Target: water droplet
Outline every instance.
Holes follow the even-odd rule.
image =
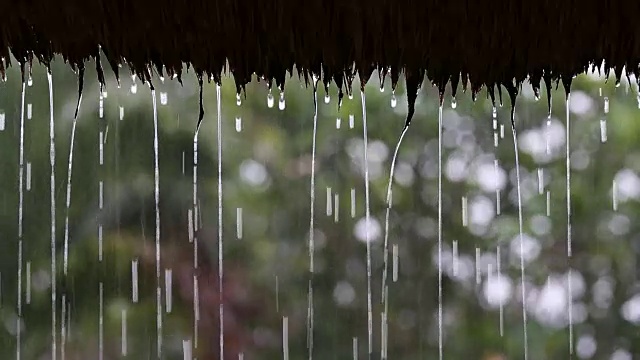
[[[384,84],[385,83],[381,83],[380,88],[379,88],[381,93],[383,93],[385,91]]]
[[[355,124],[355,118],[353,114],[350,114],[349,117],[349,125],[350,129],[353,129]]]
[[[284,92],[281,92],[280,95],[278,107],[279,107],[279,110],[284,110],[286,106]]]
[[[353,93],[349,93],[348,96],[348,97],[351,101],[353,98]]]
[[[130,89],[132,94],[136,94],[137,92],[137,84],[135,83],[133,84],[132,84]]]
[[[242,129],[242,118],[239,116],[238,115],[235,119],[235,128],[237,132],[240,132]]]
[[[0,131],[4,131],[5,129],[5,121],[6,116],[4,112],[5,111],[0,111]]]
[[[396,107],[397,103],[397,99],[395,95],[396,94],[392,94],[391,99],[391,107],[394,108]]]
[[[268,108],[273,108],[274,104],[274,98],[270,90],[267,96],[267,102]]]
[[[455,97],[453,97],[452,100],[451,105],[452,109],[456,109],[457,107],[457,102]]]
[[[340,129],[341,125],[341,119],[342,118],[338,117],[336,119],[336,129]]]
[[[30,103],[28,104],[27,105],[27,119],[32,119],[32,104]]]
[[[609,99],[610,98],[606,97],[604,99],[604,113],[607,114],[609,113]]]
[[[160,99],[161,105],[167,105],[167,93],[165,92],[161,92],[160,95]]]
[[[237,106],[241,106],[242,101],[241,100],[241,95],[242,94],[238,93],[236,95],[236,104]]]
[[[330,95],[328,94],[326,94],[324,98],[325,105],[326,103],[327,105],[330,101]]]
[[[33,84],[33,80],[31,75],[30,74],[27,82],[27,84],[30,88]]]
[[[124,116],[124,108],[125,107],[121,106],[119,108],[119,120],[123,120]]]
[[[103,98],[107,99],[106,98],[108,97],[108,93],[107,91],[103,91],[102,94]]]

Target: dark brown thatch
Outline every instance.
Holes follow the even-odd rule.
[[[23,64],[34,57],[47,64],[54,54],[61,54],[72,66],[81,68],[86,60],[97,57],[100,48],[116,72],[118,64],[124,63],[145,80],[150,80],[150,69],[180,76],[183,63],[189,64],[200,76],[211,76],[217,81],[227,60],[239,89],[250,80],[253,72],[284,87],[285,73],[295,66],[304,77],[322,73],[325,85],[332,81],[349,90],[356,70],[366,80],[375,68],[388,69],[395,85],[400,72],[404,70],[410,95],[421,82],[425,73],[441,89],[450,80],[457,84],[461,74],[465,86],[468,80],[475,92],[482,86],[503,85],[514,94],[518,85],[528,77],[536,89],[542,79],[569,82],[572,76],[595,64],[614,69],[619,78],[625,65],[628,72],[637,73],[640,60],[640,30],[636,18],[640,12],[640,0],[261,0],[0,0],[0,55],[5,58],[2,66],[8,66],[9,51]]]

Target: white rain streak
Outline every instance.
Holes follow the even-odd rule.
[[[368,346],[369,359],[373,351],[373,321],[372,298],[372,270],[371,247],[371,243],[369,227],[371,223],[370,205],[369,176],[368,153],[368,138],[367,129],[366,106],[366,99],[364,90],[361,91],[362,114],[363,130],[364,152],[365,186],[365,217],[366,229],[365,233],[366,249],[367,284],[367,312]]]
[[[600,138],[602,143],[606,143],[607,141],[607,120],[605,119],[601,119],[600,122]]]
[[[160,268],[161,264],[160,241],[160,214],[159,199],[160,195],[159,178],[159,151],[158,128],[158,120],[157,103],[155,90],[151,90],[153,110],[153,117],[154,137],[153,141],[154,155],[154,189],[155,211],[155,250],[156,272],[156,332],[157,337],[156,341],[157,353],[157,358],[162,358],[162,306],[161,291]]]
[[[604,106],[603,104],[604,110],[604,114],[608,114],[609,112],[610,106],[609,102],[609,98],[608,97],[604,97]]]
[[[5,113],[1,110],[0,111],[0,131],[4,131],[6,127],[6,117]]]
[[[57,347],[57,334],[56,323],[57,319],[56,312],[56,298],[57,294],[56,281],[56,265],[57,261],[56,256],[56,157],[55,126],[53,120],[53,79],[50,72],[47,72],[47,79],[49,86],[49,163],[51,171],[50,184],[49,182],[51,206],[50,210],[51,252],[51,356],[52,360],[56,360],[58,354]]]
[[[99,164],[102,165],[104,164],[104,134],[102,130],[100,130],[99,135]]]
[[[66,195],[65,227],[64,235],[63,254],[63,273],[66,277],[68,270],[68,264],[69,242],[69,217],[71,201],[72,169],[75,138],[76,127],[77,123],[77,118],[74,117],[72,124],[69,151],[68,165],[67,172]]]
[[[239,116],[238,115],[235,119],[235,128],[236,132],[241,132],[242,130],[242,118]]]
[[[17,299],[17,303],[16,336],[17,345],[16,346],[16,356],[17,360],[21,360],[21,344],[22,322],[22,274],[23,230],[23,217],[24,195],[23,187],[24,185],[24,136],[25,86],[26,85],[23,81],[21,96],[21,110],[20,133],[19,158],[19,182],[18,186],[19,194],[18,221],[18,268]]]
[[[467,227],[468,225],[468,200],[467,196],[463,196],[461,199],[462,215],[462,223],[463,227]]]
[[[341,119],[342,118],[338,117],[336,119],[336,129],[340,129],[341,127]]]
[[[618,194],[617,183],[615,179],[614,179],[612,183],[612,203],[613,211],[617,211],[618,209]]]
[[[124,108],[123,106],[119,106],[119,119],[121,122],[124,118]]]
[[[571,214],[571,168],[570,145],[570,108],[571,94],[567,92],[566,103],[566,181],[566,203],[567,225],[567,256],[569,259],[572,255],[572,237]],[[573,353],[573,330],[572,303],[571,294],[568,299],[569,309],[569,354],[571,358]],[[569,294],[571,293],[572,283],[572,277],[568,276],[567,281],[568,281]],[[609,110],[608,98],[605,98],[605,115]]]
[[[316,150],[317,127],[318,111],[318,102],[317,87],[318,79],[314,74],[313,84],[314,88],[314,111],[313,122],[312,145],[311,175],[310,178],[310,202],[309,245],[309,268],[310,276],[312,279],[315,269],[315,241],[314,236],[315,208],[315,172]],[[313,300],[312,281],[310,278],[309,283],[308,301],[307,338],[307,342],[309,359],[312,359],[313,353]]]
[[[437,242],[438,250],[438,337],[439,359],[442,360],[443,358],[444,341],[443,336],[443,280],[442,253],[443,231],[442,202],[442,178],[443,138],[443,105],[441,100],[439,105],[438,114],[438,201],[438,238]]]
[[[355,127],[355,116],[353,114],[349,114],[349,128],[352,129]]]
[[[396,92],[392,92],[392,93],[390,101],[391,108],[395,108],[397,105],[397,99],[395,93]]]
[[[339,194],[335,193],[337,194],[334,194],[334,221],[336,224],[339,220]]]
[[[572,269],[569,269],[567,275],[567,282],[568,288],[567,290],[568,296],[567,300],[568,304],[568,310],[569,332],[569,349],[570,359],[572,356],[574,347],[573,342],[574,342],[573,337],[574,337],[573,332],[573,323],[574,325],[573,316],[573,301],[572,296],[573,292],[572,279]]]
[[[526,301],[525,272],[524,258],[525,254],[523,236],[524,231],[523,228],[523,210],[521,188],[520,166],[519,157],[517,134],[513,117],[515,110],[515,104],[512,104],[513,107],[512,112],[511,124],[515,157],[516,183],[518,210],[518,224],[520,248],[520,265],[522,306],[523,336],[524,360],[528,360],[528,339],[527,324]]]
[[[241,94],[240,93],[236,93],[236,104],[237,106],[241,106],[242,102],[241,98]]]
[[[99,96],[99,117],[100,119],[104,118],[104,100],[103,93],[104,92],[100,91]]]
[[[289,321],[288,317],[284,316],[282,320],[282,342],[283,360],[289,360]]]
[[[500,124],[500,139],[504,139],[505,133],[505,128],[504,124]]]
[[[218,195],[217,193],[218,207],[218,273],[219,317],[219,355],[220,359],[224,359],[224,317],[223,274],[223,225],[222,221],[223,217],[223,206],[222,202],[223,198],[222,177],[222,123],[221,100],[221,86],[217,83],[216,88],[217,118],[217,165],[218,172],[217,185]]]
[[[103,283],[102,280],[99,284],[99,360],[104,360],[104,294]]]
[[[498,132],[494,131],[493,134],[494,143],[494,147],[496,147],[497,149],[499,142],[499,136]]]
[[[26,292],[25,297],[25,301],[26,305],[31,304],[31,289],[32,288],[31,281],[31,262],[27,260],[26,265],[26,271],[25,288]]]
[[[549,190],[547,190],[546,195],[546,216],[549,217],[551,216],[551,195]]]
[[[393,244],[392,249],[392,278],[393,282],[397,282],[398,280],[399,264],[399,251],[398,244]]]
[[[191,340],[184,340],[182,341],[183,355],[183,360],[192,360],[192,349]]]
[[[27,162],[26,165],[26,190],[29,191],[31,190],[32,180],[32,164],[31,162]]]
[[[549,155],[551,152],[550,142],[551,126],[551,109],[550,107],[546,122],[545,136],[546,150],[546,155]]]
[[[350,209],[351,217],[354,218],[355,218],[356,214],[356,192],[355,188],[352,188],[350,192],[351,204]]]
[[[172,269],[168,268],[169,269],[165,269],[165,308],[166,313],[168,314],[172,312],[172,287],[173,289],[172,282]]]
[[[132,302],[134,303],[138,303],[139,299],[139,283],[138,270],[139,264],[138,259],[134,259],[131,263],[131,270],[132,278],[131,282],[132,286]]]
[[[381,349],[381,359],[387,359],[388,337],[388,323],[387,314],[386,310],[382,312],[381,313]],[[387,304],[387,299],[385,299],[385,304]],[[383,297],[385,297],[384,294]],[[385,294],[387,293],[386,291]]]
[[[476,247],[475,250],[475,275],[476,285],[480,285],[482,279],[481,278],[482,272],[481,274],[480,254],[480,248]]]
[[[244,360],[244,352],[240,352],[238,355],[238,360]]]
[[[166,92],[160,92],[160,101],[161,105],[167,105],[168,101],[168,96]]]
[[[27,119],[30,120],[32,119],[32,104],[30,103],[28,104],[27,105]]]
[[[459,265],[459,256],[458,241],[453,239],[452,244],[452,272],[454,277],[456,277],[458,273]]]
[[[122,308],[121,313],[121,355],[123,356],[127,356],[128,351],[127,330],[127,310]]]
[[[243,209],[241,208],[237,208],[236,211],[236,235],[238,240],[241,240],[243,237]]]
[[[182,173],[184,176],[186,172],[185,164],[186,166],[186,156],[185,151],[182,151],[181,167]]]
[[[496,188],[496,204],[495,202],[496,208],[496,215],[500,215],[501,211],[501,203],[500,199],[501,195],[499,184],[499,174],[500,170],[499,167],[499,163],[497,159],[494,159],[495,180]]]
[[[187,215],[188,221],[188,237],[189,243],[192,243],[194,239],[194,224],[193,213],[193,209],[188,209]]]
[[[281,90],[278,105],[279,110],[281,110],[281,111],[285,109],[286,105],[284,92],[282,91]]]
[[[541,196],[544,192],[545,185],[544,182],[544,172],[542,168],[538,168],[537,170],[538,188],[538,192]]]
[[[353,337],[352,340],[352,358],[353,360],[357,360],[359,359],[358,354],[358,339],[357,337]]]
[[[332,191],[331,187],[327,187],[326,190],[326,215],[328,216],[332,216],[333,212],[332,197]]]
[[[279,307],[280,309],[279,303],[280,305],[279,296],[279,280],[278,275],[275,275],[275,288],[276,306],[276,312],[278,313],[280,312]]]
[[[61,302],[61,330],[60,335],[61,333],[60,347],[61,359],[64,360],[66,359],[66,344],[67,334],[66,330],[67,326],[66,316],[67,308],[66,296],[63,292]]]
[[[329,104],[330,100],[330,95],[328,94],[326,94],[324,98],[324,102],[325,104]]]
[[[199,336],[198,331],[199,328],[198,325],[200,318],[200,313],[199,290],[199,283],[196,273],[193,276],[193,310],[194,320],[193,337],[194,341],[193,344],[195,349],[199,348],[198,347],[198,340]]]
[[[500,297],[499,302],[499,333],[501,337],[504,336],[504,306],[503,299],[504,298]],[[502,283],[501,278],[502,280],[501,267],[501,247],[498,245],[496,249],[497,277],[499,283]]]

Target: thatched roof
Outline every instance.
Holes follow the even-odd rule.
[[[640,1],[628,0],[281,0],[0,0],[0,54],[4,59],[2,66],[8,66],[10,51],[22,64],[36,58],[47,64],[55,54],[61,54],[73,67],[82,68],[86,60],[97,57],[100,48],[116,72],[119,64],[126,64],[143,79],[150,80],[150,71],[180,76],[183,63],[190,65],[198,74],[218,80],[227,61],[240,89],[255,73],[283,87],[286,71],[292,71],[294,66],[305,77],[321,73],[326,84],[332,81],[348,91],[356,71],[366,80],[375,68],[389,71],[395,85],[401,71],[405,72],[409,90],[420,85],[425,74],[440,87],[450,81],[457,83],[460,77],[476,91],[482,86],[504,85],[513,92],[527,77],[536,89],[542,79],[569,82],[572,77],[594,64],[614,69],[618,77],[626,65],[627,72],[636,73],[640,62],[640,29],[636,19],[640,11]]]

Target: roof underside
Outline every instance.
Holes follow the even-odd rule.
[[[153,72],[179,76],[185,62],[200,76],[218,81],[227,61],[239,90],[256,74],[283,87],[286,72],[296,69],[309,80],[313,74],[321,74],[325,85],[334,80],[339,88],[349,91],[356,72],[366,80],[375,68],[389,74],[395,87],[400,72],[404,72],[409,93],[421,83],[425,75],[442,89],[450,81],[456,85],[460,78],[475,91],[487,85],[491,92],[495,85],[503,85],[514,95],[519,84],[528,78],[536,90],[543,79],[548,86],[553,81],[570,82],[571,78],[594,64],[613,69],[619,78],[624,66],[628,73],[637,73],[640,60],[640,27],[635,19],[640,12],[640,0],[534,0],[530,1],[496,0],[130,0],[0,0],[0,54],[3,58],[0,71],[9,65],[10,53],[23,64],[36,59],[48,64],[54,55],[61,55],[73,67],[83,69],[85,61],[95,58],[102,52],[116,73],[119,64],[126,65],[144,80],[150,80]]]

